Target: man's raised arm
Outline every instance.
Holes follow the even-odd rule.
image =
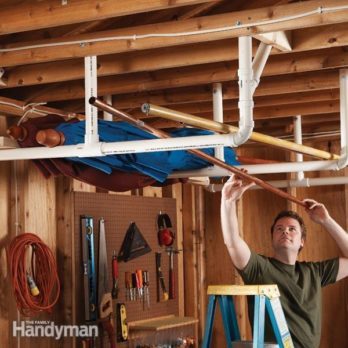
[[[348,234],[330,215],[324,204],[316,202],[315,200],[309,199],[305,199],[304,201],[307,205],[308,208],[306,210],[309,216],[314,222],[318,223],[324,227],[329,233],[335,241],[337,245],[342,253],[343,257],[339,258],[339,268],[336,280],[337,281],[344,278],[348,276]]]
[[[251,253],[249,247],[246,243],[240,236],[236,208],[236,202],[248,188],[254,185],[254,183],[244,182],[233,174],[225,184],[222,191],[221,204],[221,224],[224,242],[227,248],[233,263],[236,268],[241,270],[245,268],[250,258]]]

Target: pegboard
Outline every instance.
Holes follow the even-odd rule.
[[[163,316],[170,314],[179,315],[178,299],[177,256],[174,256],[175,286],[176,298],[163,302],[157,302],[155,252],[162,252],[162,270],[167,290],[169,286],[169,255],[165,252],[165,248],[158,245],[157,234],[157,217],[160,211],[169,215],[172,223],[172,230],[176,234],[176,200],[172,198],[158,198],[134,196],[127,196],[103,193],[75,192],[74,197],[74,235],[76,298],[76,318],[78,323],[84,323],[84,316],[82,261],[80,222],[80,215],[93,216],[94,230],[95,259],[97,263],[99,221],[100,217],[105,219],[105,232],[107,248],[107,257],[109,261],[109,280],[110,292],[112,288],[112,273],[111,263],[113,249],[118,253],[127,230],[131,222],[135,222],[144,237],[152,250],[151,252],[127,262],[119,262],[119,290],[118,299],[114,301],[114,311],[117,303],[126,303],[127,322]],[[125,294],[125,284],[124,280],[126,271],[135,272],[136,269],[148,270],[150,277],[150,309],[143,310],[143,304],[139,301],[126,301]],[[172,246],[176,247],[176,240]]]

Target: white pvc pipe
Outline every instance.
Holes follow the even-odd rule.
[[[85,143],[88,144],[99,143],[98,126],[98,110],[89,103],[89,98],[97,96],[97,60],[96,56],[89,56],[84,58],[85,70],[85,122]]]
[[[252,99],[253,91],[253,86],[255,82],[253,79],[252,62],[252,38],[249,36],[238,37],[239,59],[239,67],[238,71],[239,81],[239,100],[238,104],[240,116],[239,125],[239,131],[233,135],[234,146],[236,147],[246,142],[250,137],[254,126],[253,117],[253,108],[254,104]]]
[[[331,185],[344,185],[348,184],[348,177],[344,176],[334,177],[312,178],[305,178],[301,180],[286,180],[268,181],[268,183],[275,187],[279,188],[302,187],[322,186]],[[218,192],[222,190],[223,184],[210,184],[206,186],[205,185],[205,189],[210,192]],[[262,189],[262,186],[255,185],[250,189]]]
[[[38,159],[58,158],[69,157],[94,157],[117,154],[140,153],[162,151],[185,150],[199,148],[209,148],[219,146],[231,146],[232,134],[211,134],[213,135],[193,136],[176,138],[160,139],[151,139],[131,141],[115,142],[100,142],[92,144],[83,144],[59,146],[52,148],[38,147],[3,150],[0,151],[0,161],[11,160]]]
[[[294,117],[294,134],[295,142],[298,144],[302,145],[302,120],[300,115]],[[297,153],[295,154],[296,162],[303,162],[303,154]],[[304,173],[302,172],[298,172],[297,175],[297,180],[303,180],[304,178]]]
[[[340,89],[340,112],[341,134],[341,157],[338,163],[338,168],[341,169],[348,165],[348,152],[347,148],[348,130],[348,69],[341,69],[339,73]]]
[[[249,174],[262,174],[279,173],[283,173],[305,171],[335,170],[337,170],[337,160],[325,160],[321,161],[316,161],[294,162],[275,163],[267,164],[245,165],[237,165],[234,167],[246,169]],[[177,172],[170,175],[170,178],[179,178],[199,176],[219,177],[232,175],[230,171],[221,168],[210,167],[199,170],[188,171],[182,172]]]
[[[254,83],[252,89],[252,95],[260,82],[260,78],[267,61],[268,58],[272,49],[272,45],[268,45],[262,42],[260,42],[256,53],[252,63],[253,75]]]
[[[223,123],[223,101],[222,88],[222,84],[220,83],[214,83],[213,86],[213,120],[219,122]],[[224,148],[222,147],[218,147],[214,149],[215,157],[223,161],[224,161]]]

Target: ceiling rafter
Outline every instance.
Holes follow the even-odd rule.
[[[141,73],[142,80],[137,73],[135,81],[130,77],[126,75],[118,78],[108,77],[99,79],[98,88],[98,95],[117,95],[118,100],[123,99],[123,95],[134,92],[152,91],[155,93],[165,88],[169,91],[172,86],[173,93],[181,87],[189,87],[194,85],[209,86],[214,82],[218,82],[225,81],[225,98],[227,92],[235,98],[239,94],[237,85],[236,70],[231,68],[231,65],[226,63],[218,63],[220,70],[215,69],[207,70],[206,74],[200,66],[193,70],[187,72],[187,77],[175,71],[164,73],[164,80],[157,79],[155,74]],[[280,76],[276,73],[272,76],[264,76],[260,85],[255,92],[255,96],[264,95],[271,95],[277,92],[282,93],[320,89],[337,88],[339,84],[338,73],[334,70],[322,71],[299,73],[295,75],[288,75]],[[61,84],[56,87],[52,83],[47,90],[41,88],[28,90],[27,93],[21,94],[22,98],[29,102],[48,102],[84,98],[85,93],[84,88],[84,82],[82,80],[66,84]],[[141,93],[138,99],[141,104]],[[192,86],[192,90],[196,89]]]
[[[101,56],[98,57],[98,76],[105,76],[119,74],[130,73],[140,71],[149,71],[182,66],[191,66],[197,64],[202,64],[221,61],[230,61],[238,59],[238,49],[236,39],[228,39],[219,41],[174,47],[124,53],[115,55]],[[83,59],[75,59],[73,60],[37,64],[10,69],[7,74],[8,86],[10,87],[66,81],[83,78],[84,74]],[[302,52],[321,49],[340,47],[348,45],[348,24],[340,25],[335,29],[331,26],[323,27],[314,34],[312,30],[310,31],[311,35],[306,35],[307,29],[300,32],[294,31],[293,36],[295,41],[299,42],[298,36],[306,37],[306,46],[302,41],[299,47],[294,46],[294,52]],[[272,55],[278,54],[277,50],[272,50]],[[290,61],[293,56],[287,55],[283,55],[289,58]],[[330,59],[334,60],[334,54],[332,54]],[[284,57],[283,62],[287,61]],[[256,49],[256,41],[254,45]]]
[[[57,49],[57,46],[49,47],[41,47],[0,53],[0,66],[5,67],[19,65],[25,63],[35,63],[94,55],[101,55],[147,49],[181,45],[218,40],[246,35],[253,35],[282,30],[289,30],[334,24],[345,22],[348,15],[348,10],[331,13],[326,13],[300,18],[290,21],[260,25],[252,28],[248,27],[238,28],[232,31],[222,31],[206,34],[198,34],[190,36],[162,37],[150,37],[136,40],[132,39],[97,42],[90,44],[79,44],[84,40],[90,41],[102,37],[128,36],[132,37],[136,34],[170,33],[189,32],[193,31],[202,32],[231,25],[231,23],[239,23],[246,24],[266,20],[276,20],[289,14],[296,15],[312,10],[316,10],[319,6],[328,7],[339,6],[342,1],[336,0],[323,1],[319,0],[310,0],[299,3],[295,3],[273,7],[269,7],[250,10],[196,18],[175,22],[159,23],[135,27],[107,31],[100,33],[80,35],[75,37],[78,44],[65,45],[63,49]],[[41,42],[49,44],[64,42],[65,39],[54,39]]]
[[[137,0],[116,0],[91,0],[87,1],[81,0],[70,0],[64,5],[62,2],[52,1],[30,2],[25,2],[14,7],[12,6],[2,8],[2,20],[0,24],[0,35],[16,32],[28,31],[37,29],[98,20],[114,17],[119,17],[137,13],[141,13],[163,9],[192,5],[208,2],[214,2],[214,0],[178,0],[174,1],[152,0],[143,1]]]

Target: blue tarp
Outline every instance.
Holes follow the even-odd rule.
[[[210,163],[184,150],[177,150],[175,151],[169,151],[114,155],[109,155],[100,157],[78,158],[77,157],[69,158],[71,161],[83,163],[109,174],[115,169],[128,172],[139,172],[149,176],[160,182],[165,181],[168,175],[175,171],[199,169],[212,165]],[[128,123],[98,120],[98,126],[99,138],[101,142],[112,142],[151,139],[157,139],[155,136]],[[85,128],[85,121],[81,121],[76,123],[60,125],[55,129],[65,134],[65,145],[72,145],[84,142]],[[193,128],[180,128],[169,133],[173,137],[178,137],[204,135],[214,134],[209,131]],[[234,151],[230,148],[224,148],[225,162],[232,165],[238,164]],[[214,155],[214,149],[202,149],[206,154]]]

